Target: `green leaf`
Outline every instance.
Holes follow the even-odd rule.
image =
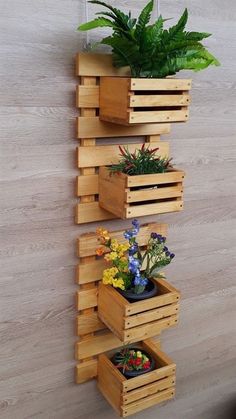
[[[151,17],[151,15],[153,8],[153,0],[151,0],[145,7],[142,11],[138,19],[134,35],[134,36],[138,41],[142,37],[144,30],[146,26],[149,22]]]
[[[85,31],[90,30],[101,27],[114,27],[114,25],[109,19],[105,19],[105,18],[100,17],[88,22],[83,24],[78,27],[77,30],[81,31]]]
[[[188,11],[186,7],[183,14],[176,25],[169,29],[169,32],[171,36],[172,37],[181,32],[183,32],[184,29],[186,25],[188,18]]]

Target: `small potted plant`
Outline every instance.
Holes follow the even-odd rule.
[[[128,16],[120,10],[102,1],[94,0],[90,2],[104,7],[108,10],[98,13],[99,17],[87,23],[80,25],[78,30],[85,31],[101,27],[110,27],[113,32],[110,36],[103,38],[100,43],[112,47],[113,66],[118,67],[129,67],[131,77],[101,77],[100,84],[100,120],[126,125],[142,123],[171,122],[187,121],[189,115],[188,108],[190,101],[188,92],[191,88],[191,80],[169,78],[182,70],[200,71],[212,65],[220,65],[218,60],[211,54],[201,42],[205,38],[209,37],[210,33],[185,31],[186,24],[188,19],[188,12],[186,8],[177,24],[168,29],[164,29],[165,20],[161,15],[154,24],[149,24],[153,7],[153,0],[148,3],[142,11],[138,19],[133,18],[129,12]]]
[[[147,215],[183,210],[183,182],[185,174],[182,170],[178,170],[172,166],[171,161],[168,157],[162,157],[158,155],[158,148],[151,149],[144,144],[141,148],[132,153],[127,148],[119,147],[120,151],[120,159],[118,163],[107,167],[101,167],[99,171],[99,205],[104,209],[124,219]]]
[[[135,348],[122,348],[119,352],[115,353],[111,359],[113,363],[120,371],[127,378],[132,378],[149,372],[155,369],[155,362],[154,358],[145,351],[143,349],[134,347]]]
[[[111,238],[107,230],[99,229],[97,231],[101,245],[97,250],[97,255],[104,258],[109,265],[103,272],[102,282],[99,286],[98,299],[98,314],[102,321],[125,343],[135,342],[139,339],[153,336],[163,329],[174,325],[177,321],[179,292],[167,282],[159,271],[164,267],[171,263],[175,255],[166,247],[166,238],[156,232],[152,232],[146,246],[144,248],[138,244],[138,236],[140,228],[138,221],[135,218],[132,222],[132,228],[124,232],[124,242],[118,242],[116,238]]]

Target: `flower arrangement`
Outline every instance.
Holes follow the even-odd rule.
[[[123,374],[127,374],[125,373],[132,371],[147,372],[147,370],[150,370],[151,366],[151,359],[147,356],[146,352],[141,351],[140,349],[124,348],[113,357],[113,361],[117,368],[121,370],[122,370]]]
[[[111,266],[103,271],[103,284],[110,285],[124,291],[130,290],[135,294],[140,294],[144,292],[153,277],[160,277],[159,270],[170,263],[174,257],[174,253],[170,252],[166,245],[166,238],[155,232],[151,233],[145,251],[142,253],[140,247],[137,241],[137,237],[140,227],[138,220],[134,219],[132,222],[132,228],[124,233],[125,243],[120,243],[115,239],[110,237],[108,231],[100,228],[97,231],[100,242],[103,246],[99,247],[96,252],[98,256],[103,256],[106,261],[111,263]]]
[[[159,173],[164,173],[173,166],[170,163],[172,159],[166,158],[157,157],[156,152],[159,148],[150,149],[143,144],[141,149],[137,149],[132,153],[126,148],[119,146],[120,154],[121,157],[119,162],[110,166],[109,169],[112,173],[124,173],[131,176],[134,175],[152,174]]]

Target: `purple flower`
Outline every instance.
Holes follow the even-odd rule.
[[[175,256],[175,254],[173,253],[172,254],[171,252],[170,257],[172,260]]]
[[[163,249],[165,253],[166,251],[167,253],[168,249],[165,245]]]
[[[159,235],[157,233],[153,232],[151,234],[151,238],[154,239],[158,239],[159,237]]]
[[[147,285],[148,281],[148,279],[143,277],[141,280],[140,285],[145,286]]]
[[[136,286],[141,285],[141,278],[136,276],[134,280],[134,285]]]
[[[131,256],[135,254],[136,252],[137,254],[138,249],[138,245],[139,244],[135,243],[129,248],[129,255]]]
[[[170,257],[171,253],[168,251],[165,253],[167,257]]]
[[[129,269],[131,273],[136,274],[137,271],[139,271],[140,265],[140,261],[138,259],[131,256],[129,256]]]
[[[137,219],[134,219],[132,222],[132,224],[136,230],[137,228],[138,232],[140,228],[139,221]]]

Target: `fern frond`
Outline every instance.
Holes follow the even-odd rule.
[[[100,17],[88,22],[83,24],[78,27],[77,30],[84,31],[95,29],[101,27],[113,27],[114,29],[114,24],[108,19]]]
[[[135,30],[134,37],[139,41],[141,38],[143,34],[144,30],[146,26],[149,22],[151,17],[151,14],[153,10],[153,0],[151,0],[145,7],[142,11],[137,21],[136,29]]]

